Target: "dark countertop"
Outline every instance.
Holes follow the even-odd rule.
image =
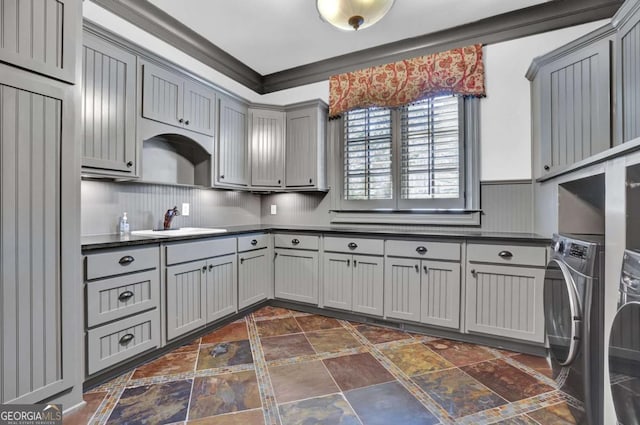
[[[378,236],[414,239],[419,238],[485,241],[502,241],[544,244],[550,243],[550,238],[532,233],[485,232],[478,230],[461,231],[457,230],[450,231],[446,230],[406,231],[394,229],[368,229],[326,226],[293,226],[271,225],[244,225],[242,226],[221,226],[228,231],[224,233],[168,237],[138,236],[133,235],[127,236],[121,236],[117,234],[111,234],[88,236],[82,236],[81,241],[82,250],[87,251],[99,249],[133,246],[199,239],[222,237],[257,232],[288,232],[331,233],[358,236]]]

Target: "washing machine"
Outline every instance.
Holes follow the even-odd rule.
[[[622,425],[640,425],[640,251],[627,250],[624,254],[619,287],[618,309],[613,322],[609,342],[609,371],[611,390],[618,423]]]
[[[604,302],[603,280],[604,264],[604,237],[589,235],[555,235],[552,239],[552,254],[545,271],[544,290],[545,324],[546,336],[549,348],[547,358],[551,366],[554,378],[561,389],[582,403],[585,410],[577,409],[571,411],[577,424],[601,425],[603,421],[604,355],[603,318]]]

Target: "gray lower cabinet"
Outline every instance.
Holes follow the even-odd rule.
[[[617,27],[616,50],[616,72],[617,102],[620,109],[617,114],[618,122],[618,136],[621,143],[640,137],[640,123],[638,119],[640,112],[640,1],[627,1],[613,19]]]
[[[270,257],[268,249],[265,248],[242,253],[239,254],[238,278],[238,304],[239,310],[261,301],[268,299],[269,295],[269,277],[271,268],[270,265],[272,261]]]
[[[207,279],[208,265],[207,261],[204,260],[166,267],[166,326],[167,340],[170,340],[199,328],[207,323]]]
[[[382,316],[383,312],[383,258],[380,256],[358,255],[335,253],[325,253],[324,260],[323,302],[324,306],[367,314],[378,316]]]
[[[318,252],[314,251],[287,249],[281,249],[275,248],[274,272],[275,278],[275,298],[318,305]]]
[[[315,188],[322,189],[326,188],[326,169],[325,171],[327,107],[323,102],[312,102],[290,106],[286,110],[286,152],[285,187],[290,188]]]
[[[228,255],[208,260],[207,265],[208,276],[206,286],[206,312],[207,324],[233,313],[237,312],[237,291],[238,281],[237,258],[236,254]]]
[[[137,176],[136,115],[136,56],[85,30],[83,34],[82,115],[82,165],[85,172],[97,175],[112,175]]]
[[[458,329],[460,324],[460,263],[451,262],[397,258],[387,258],[385,264],[385,317],[414,321],[439,326]]]
[[[251,185],[257,187],[284,187],[284,170],[285,158],[284,154],[285,134],[285,113],[280,111],[250,108],[249,113],[249,134],[251,150]]]
[[[214,183],[219,186],[228,186],[247,187],[250,182],[249,169],[248,108],[246,104],[227,98],[220,98],[219,105],[219,137],[218,135],[216,166]]]
[[[78,32],[82,19],[82,0],[45,0],[35,1],[13,0],[3,0],[0,12],[0,31],[2,35],[0,43],[0,59],[4,62],[70,83],[76,83],[76,47]]]

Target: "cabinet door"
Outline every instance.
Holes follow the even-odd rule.
[[[273,269],[269,266],[268,249],[262,249],[239,254],[238,295],[238,307],[241,309],[256,303],[267,299],[269,295],[268,284],[272,281],[269,277],[270,273]]]
[[[82,127],[82,166],[92,172],[99,172],[104,169],[110,174],[136,175],[136,59],[134,55],[112,45],[85,31],[83,42]]]
[[[250,124],[251,152],[251,183],[254,186],[273,187],[282,187],[284,176],[284,163],[285,117],[284,112],[265,110],[255,110],[250,110],[251,119]]]
[[[536,268],[514,267],[493,265],[469,264],[467,275],[466,320],[468,330],[481,333],[524,340],[539,343],[544,343],[543,283],[544,279],[544,268]]]
[[[221,98],[219,108],[220,112],[219,121],[218,153],[216,179],[217,183],[224,185],[228,185],[247,186],[249,183],[248,152],[248,135],[247,131],[248,123],[248,109],[246,105],[225,98]]]
[[[385,262],[384,297],[384,313],[386,317],[415,321],[420,321],[420,305],[421,277],[420,260],[416,260],[397,258],[387,258]]]
[[[76,44],[79,34],[79,28],[82,24],[82,0],[45,0],[35,1],[13,0],[3,0],[0,12],[0,60],[51,77],[71,83],[76,83],[75,65],[76,61]]]
[[[354,312],[357,312],[381,316],[383,315],[383,257],[359,256],[353,255],[353,298],[352,303]]]
[[[184,119],[183,113],[184,89],[184,80],[179,76],[169,71],[156,66],[148,62],[142,62],[143,72],[142,115],[146,118],[154,120],[177,127],[183,127]]]
[[[207,309],[207,323],[208,323],[233,313],[237,312],[237,287],[238,285],[236,253],[218,258],[207,260],[207,270],[208,274],[206,291]]]
[[[460,324],[460,264],[453,262],[441,262],[422,260],[422,277],[421,282],[422,286],[421,293],[421,322],[429,324],[458,329]]]
[[[1,241],[0,246],[0,372],[0,403],[35,403],[52,396],[72,386],[74,382],[65,382],[74,371],[73,363],[78,353],[73,351],[77,333],[63,331],[64,314],[72,312],[77,307],[73,290],[66,292],[61,263],[60,216],[61,200],[62,136],[70,137],[64,117],[66,107],[63,91],[43,83],[41,78],[32,78],[28,73],[0,65],[0,212]],[[78,288],[79,282],[71,281],[71,288]]]
[[[318,305],[318,253],[314,251],[293,250],[281,249],[275,251],[275,297],[278,298],[314,304]]]
[[[207,265],[206,261],[197,261],[166,268],[166,291],[167,339],[170,340],[200,327],[206,323],[206,293]]]
[[[215,111],[216,99],[215,92],[211,89],[195,82],[187,81],[184,87],[184,124],[187,129],[210,136],[214,136],[215,132]]]
[[[638,119],[640,112],[640,9],[636,9],[628,19],[619,29],[617,33],[617,72],[618,102],[621,110],[617,115],[621,143],[640,137],[640,123]]]
[[[325,253],[324,258],[324,265],[323,298],[324,306],[346,310],[352,310],[352,255],[348,254],[335,254]]]
[[[611,144],[610,130],[611,126],[610,91],[610,43],[607,38],[593,45],[548,65],[541,71],[542,85],[541,112],[542,116],[541,155],[543,174],[563,166],[572,164],[609,148]]]
[[[317,148],[318,142],[318,119],[317,108],[309,108],[287,112],[286,135],[286,160],[285,181],[287,187],[312,187],[319,182],[315,181],[317,176],[318,156]]]

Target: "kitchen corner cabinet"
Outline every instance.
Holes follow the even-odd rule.
[[[176,127],[182,128],[209,136],[215,136],[215,117],[216,95],[214,90],[180,75],[143,60],[141,64],[143,71],[142,113],[143,117]]]
[[[270,188],[280,188],[284,186],[285,160],[284,154],[285,140],[285,113],[280,111],[264,109],[249,108],[249,133],[251,150],[250,154],[251,170],[251,185],[255,187]]]
[[[321,102],[314,102],[288,107],[286,113],[286,153],[285,186],[289,188],[312,189],[326,189],[326,133],[327,111],[326,105]]]
[[[385,303],[384,312],[386,317],[457,329],[460,325],[460,298],[461,272],[460,260],[461,246],[457,243],[406,241],[386,241],[385,278]]]
[[[78,40],[78,31],[82,21],[82,0],[43,0],[39,1],[9,0],[3,0],[0,15],[2,38],[0,45],[0,59],[4,62],[53,78],[72,84],[76,83],[76,44]]]
[[[543,296],[544,274],[546,263],[546,247],[534,246],[487,244],[469,244],[467,249],[466,304],[467,331],[521,340],[540,344],[544,343],[544,315]]]
[[[249,169],[249,159],[248,118],[249,114],[247,105],[222,96],[219,101],[219,130],[216,160],[217,167],[214,172],[215,178],[214,185],[219,186],[246,187],[250,184]]]
[[[611,119],[612,115],[611,80],[611,58],[612,42],[614,38],[612,26],[608,25],[567,45],[535,59],[526,75],[532,82],[532,108],[533,140],[535,145],[534,166],[534,175],[540,176],[570,165],[607,149],[611,147]]]
[[[82,96],[82,164],[84,172],[96,175],[137,177],[136,117],[136,56],[95,35],[85,31],[83,35]]]
[[[249,306],[272,297],[273,285],[273,263],[272,252],[268,234],[259,234],[240,237],[238,239],[238,308],[242,309]]]
[[[616,23],[617,30],[616,45],[616,62],[617,100],[620,110],[617,115],[618,119],[618,138],[622,143],[640,137],[640,123],[638,119],[640,112],[640,1],[630,1],[625,3],[618,13],[613,19]]]
[[[323,306],[377,316],[383,316],[383,283],[384,275],[383,244],[382,240],[327,237],[325,241],[325,250],[323,266],[324,273],[323,288]]]
[[[318,255],[319,240],[318,236],[289,234],[275,234],[274,286],[276,298],[318,305],[318,276],[319,272]]]

